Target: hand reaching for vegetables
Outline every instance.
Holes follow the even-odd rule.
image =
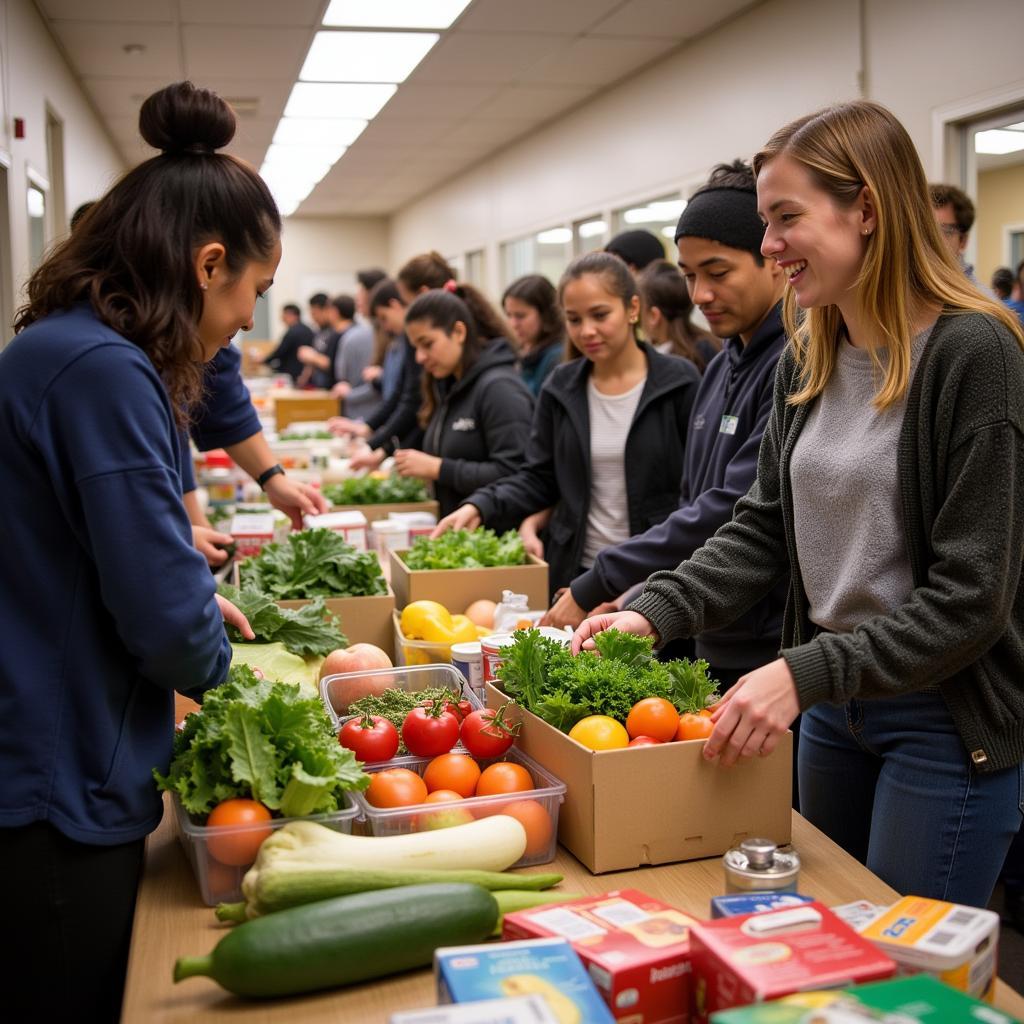
[[[295,530],[303,529],[303,514],[318,515],[328,511],[330,505],[319,491],[307,484],[299,482],[285,474],[279,474],[270,478],[265,485],[265,491],[271,505],[288,515]]]
[[[377,468],[385,461],[386,453],[382,448],[370,449],[366,444],[351,455],[349,465],[351,470],[372,470]]]
[[[194,545],[207,561],[212,568],[222,565],[228,557],[228,553],[222,545],[227,546],[233,544],[233,539],[230,534],[222,533],[210,527],[193,525],[192,529]]]
[[[365,438],[369,436],[370,430],[366,423],[339,416],[337,417],[331,417],[327,422],[327,428],[336,436],[353,435],[357,437]]]
[[[220,594],[216,594],[215,597],[225,622],[237,628],[244,638],[251,641],[255,639],[255,634],[247,619],[237,606]]]
[[[430,539],[436,539],[450,530],[474,530],[482,524],[482,518],[478,509],[469,503],[461,506],[447,516],[442,518],[430,535]]]
[[[571,651],[575,655],[584,649],[591,650],[595,649],[593,638],[596,634],[612,628],[639,636],[654,636],[657,643],[657,634],[649,620],[632,610],[614,613],[589,617],[576,628],[571,641]]]
[[[438,479],[442,460],[438,457],[415,449],[397,449],[394,454],[395,471],[402,477],[413,477],[429,481],[434,481]]]
[[[578,605],[573,596],[570,588],[566,587],[557,593],[555,603],[541,619],[539,625],[560,628],[569,626],[575,629],[587,616],[586,611]]]
[[[703,756],[710,761],[720,755],[722,766],[734,765],[739,758],[745,760],[756,755],[768,755],[774,750],[780,737],[801,711],[794,679],[785,659],[780,658],[742,677],[714,707],[712,717],[715,727],[705,745]]]
[[[552,509],[548,508],[525,518],[519,526],[519,533],[527,553],[539,559],[544,559],[544,545],[539,536],[539,531],[545,528],[550,521]]]

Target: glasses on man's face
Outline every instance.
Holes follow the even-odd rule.
[[[942,234],[948,237],[956,237],[961,235],[961,232],[957,224],[941,223],[938,226]]]

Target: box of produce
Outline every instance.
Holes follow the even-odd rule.
[[[549,937],[564,938],[572,944],[615,1017],[627,1024],[685,1024],[689,1021],[690,989],[689,927],[695,920],[678,910],[637,890],[623,889],[567,902],[557,906],[532,908],[505,915],[502,938],[509,940]]]
[[[780,998],[798,992],[882,980],[895,974],[896,963],[819,903],[814,902],[798,907],[714,920],[693,925],[690,932],[695,1021],[705,1023],[714,1012]]]
[[[282,608],[299,609],[318,596],[324,598],[326,611],[339,619],[341,628],[351,643],[373,644],[391,656],[393,652],[393,629],[391,617],[396,601],[382,574],[379,560],[375,553],[356,550],[338,534],[324,529],[291,532],[284,543],[268,544],[256,556],[238,563],[234,583],[243,590],[253,589],[272,599]]]
[[[263,841],[288,822],[307,817],[338,831],[350,832],[358,812],[350,794],[370,784],[352,752],[340,745],[321,701],[304,695],[298,685],[263,679],[246,666],[234,666],[226,683],[206,693],[202,709],[187,716],[175,738],[172,761],[166,776],[153,772],[160,788],[171,792],[181,839],[196,876],[205,904],[241,899],[241,879],[255,860]]]
[[[566,789],[564,784],[513,746],[499,759],[473,757],[467,750],[454,748],[454,741],[449,751],[432,757],[408,757],[381,763],[367,763],[365,767],[371,779],[368,789],[355,797],[360,809],[360,832],[378,837],[439,830],[500,814],[516,818],[525,828],[527,840],[525,851],[513,866],[520,867],[549,863],[555,857],[559,811]],[[409,738],[408,727],[402,734]]]
[[[393,475],[377,476],[372,474],[367,476],[353,477],[336,484],[325,485],[322,489],[323,496],[331,503],[332,511],[358,509],[363,512],[370,523],[385,519],[394,512],[425,512],[437,517],[439,512],[439,504],[431,499],[422,481]]]
[[[498,601],[505,588],[528,595],[530,607],[547,608],[549,601],[547,563],[525,552],[518,534],[512,530],[500,536],[486,528],[470,531],[452,530],[433,541],[426,537],[417,537],[409,550],[388,550],[391,567],[390,577],[398,609],[418,600],[435,600],[449,608],[463,608],[480,599]]]
[[[439,1003],[456,1004],[500,997],[536,994],[542,996],[559,1021],[592,1024],[613,1024],[613,1018],[571,945],[562,939],[536,939],[498,944],[440,948],[435,952],[434,964]]]
[[[304,515],[304,525],[306,529],[327,529],[341,535],[344,540],[358,551],[366,552],[368,548],[368,519],[361,510],[350,510],[348,511],[334,511],[315,516]]]
[[[658,662],[652,655],[652,641],[610,630],[595,637],[599,653],[585,652],[574,658],[564,645],[536,630],[519,630],[498,671],[500,689],[488,682],[485,687],[487,705],[496,709],[512,697],[521,707],[518,747],[567,784],[567,799],[559,820],[559,840],[594,873],[721,855],[743,838],[761,834],[781,845],[790,842],[792,736],[786,733],[772,755],[725,770],[703,758],[703,741],[712,730],[706,706],[716,692],[704,662]],[[624,808],[629,810],[629,828],[623,828]]]

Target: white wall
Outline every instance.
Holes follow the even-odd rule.
[[[49,178],[46,141],[46,114],[47,106],[64,123],[64,164],[65,208],[56,219],[66,228],[70,215],[79,204],[102,194],[125,169],[121,157],[93,111],[33,4],[28,0],[4,0],[0,5],[0,69],[5,88],[0,91],[0,152],[11,159],[8,174],[8,199],[10,211],[11,251],[10,286],[17,303],[28,272],[28,219],[26,205],[27,167]],[[25,138],[13,139],[13,118],[24,119]],[[1,333],[5,342],[11,330],[8,323]],[[56,236],[51,227],[47,241],[52,242]]]
[[[822,106],[862,95],[862,72],[868,95],[890,106],[907,125],[931,176],[941,177],[941,168],[933,167],[932,110],[1019,80],[1024,41],[1019,0],[846,0],[767,0],[628,80],[402,209],[392,219],[391,266],[431,247],[450,253],[486,248],[488,289],[499,291],[499,242],[679,189],[690,192],[715,162],[753,154],[777,126]]]

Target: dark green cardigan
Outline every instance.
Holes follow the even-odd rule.
[[[914,591],[893,614],[869,618],[848,634],[820,633],[810,621],[796,550],[789,460],[812,403],[787,406],[786,397],[797,389],[797,368],[791,347],[782,355],[776,377],[773,412],[760,449],[757,480],[737,505],[733,519],[677,570],[652,574],[641,596],[629,606],[651,620],[662,643],[726,625],[763,596],[792,565],[790,590],[783,627],[782,652],[794,676],[802,710],[821,702],[891,697],[938,684],[967,750],[978,769],[992,772],[1024,761],[1024,599],[1021,582],[1024,545],[1024,352],[1013,335],[998,322],[980,313],[943,314],[930,336],[909,392],[898,448],[898,475],[906,545],[913,571]]]

